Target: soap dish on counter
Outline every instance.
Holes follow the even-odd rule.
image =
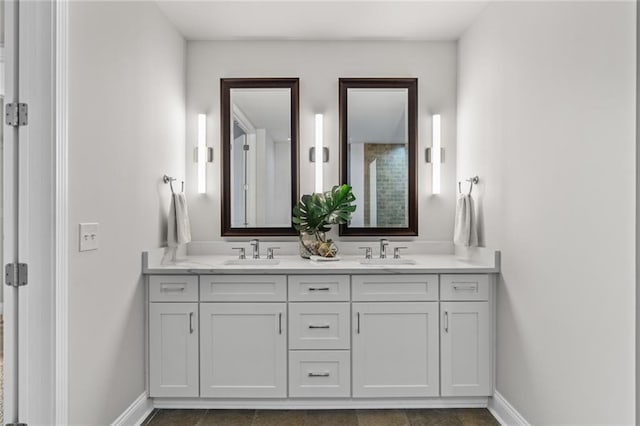
[[[325,262],[338,261],[342,259],[338,256],[330,257],[326,257],[314,255],[312,255],[311,257],[310,255],[310,260],[320,262]]]

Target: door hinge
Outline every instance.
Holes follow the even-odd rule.
[[[25,103],[15,103],[9,103],[5,105],[5,110],[6,124],[13,127],[26,126],[28,123],[28,105]]]
[[[5,265],[5,283],[10,286],[17,287],[27,285],[28,281],[28,265],[25,263],[10,263]]]

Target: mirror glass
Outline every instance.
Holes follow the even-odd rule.
[[[341,227],[341,235],[417,235],[415,184],[415,115],[416,79],[341,79],[340,104],[342,159],[342,171],[347,183],[353,187],[357,208],[350,223]]]
[[[223,235],[294,235],[291,219],[293,206],[297,198],[297,79],[223,79],[223,146],[223,190]]]

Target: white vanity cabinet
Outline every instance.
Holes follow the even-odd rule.
[[[439,395],[438,297],[438,275],[415,274],[417,275],[373,275],[353,276],[353,291],[352,318],[353,326],[353,397],[423,397]],[[395,300],[390,303],[383,300]]]
[[[492,394],[492,352],[491,348],[492,336],[492,318],[490,314],[489,301],[490,288],[488,275],[456,275],[441,275],[441,299],[440,306],[441,326],[440,339],[441,361],[441,396],[488,396]]]
[[[200,397],[231,398],[243,398],[286,397],[287,346],[286,341],[286,303],[201,303],[200,374]]]
[[[202,275],[200,281],[200,396],[215,398],[283,398],[287,396],[287,328],[286,275]]]
[[[149,392],[151,397],[195,397],[199,395],[198,344],[198,276],[155,276],[150,278],[149,289],[149,369],[150,373]]]
[[[279,274],[274,272],[265,274],[207,273],[187,275],[148,275],[149,325],[149,394],[160,408],[202,407],[207,408],[274,408],[435,407],[484,404],[493,392],[493,277],[489,274],[449,274],[397,272],[363,273],[297,273]]]

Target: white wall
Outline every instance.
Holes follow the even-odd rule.
[[[497,389],[531,424],[633,424],[635,420],[635,363],[634,359],[635,319],[635,170],[636,18],[634,2],[515,2],[491,4],[463,37],[459,46],[458,126],[458,177],[480,175],[481,183],[474,189],[479,205],[481,240],[487,246],[502,249],[502,275],[498,286],[497,329]]]
[[[324,42],[249,41],[245,42],[188,42],[187,69],[187,154],[192,153],[196,143],[196,118],[198,113],[208,113],[208,145],[214,147],[214,163],[208,165],[208,192],[204,195],[196,195],[196,165],[191,161],[187,161],[187,176],[193,240],[220,240],[220,156],[220,78],[241,77],[300,77],[300,194],[314,192],[314,163],[308,162],[308,149],[314,145],[314,113],[324,113],[325,146],[330,148],[330,162],[325,164],[324,181],[326,190],[339,183],[338,114],[338,78],[343,77],[418,77],[419,142],[418,147],[419,240],[448,241],[452,240],[455,193],[456,88],[457,68],[457,46],[455,42]],[[447,151],[446,162],[443,167],[443,195],[430,197],[431,169],[424,161],[424,149],[431,144],[431,129],[430,116],[433,112],[442,114],[443,144]]]
[[[164,173],[184,178],[185,43],[180,35],[170,26],[154,4],[149,2],[71,2],[70,7],[69,83],[70,87],[69,154],[70,275],[69,292],[69,420],[74,425],[103,425],[111,423],[145,390],[144,371],[144,293],[141,275],[141,252],[162,245],[166,239],[166,216],[169,198],[169,187],[160,181]],[[97,251],[77,252],[78,222],[100,222],[100,246]]]

